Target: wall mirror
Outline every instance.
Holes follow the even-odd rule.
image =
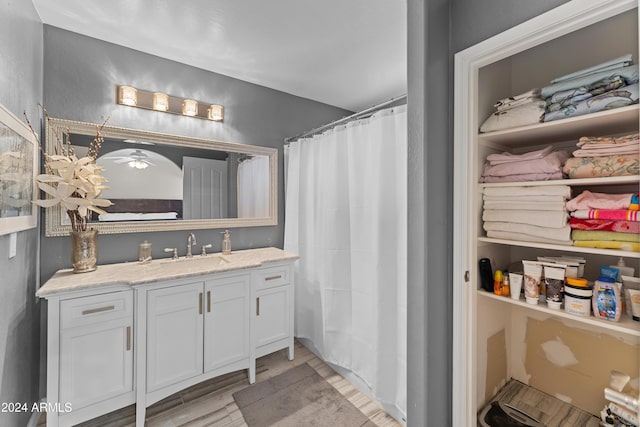
[[[277,225],[277,149],[271,148],[109,126],[104,126],[100,132],[104,140],[96,162],[103,167],[110,188],[102,193],[102,197],[109,199],[114,204],[106,209],[107,215],[92,215],[89,225],[103,234]],[[79,157],[85,154],[96,133],[97,124],[49,118],[46,125],[46,150],[52,155],[56,140],[70,143]],[[67,216],[59,205],[46,209],[46,237],[69,235],[70,227]]]

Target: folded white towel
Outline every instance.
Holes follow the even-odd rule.
[[[569,242],[571,241],[571,229],[569,225],[559,228],[545,227],[526,224],[503,222],[486,221],[483,225],[484,231],[492,231],[511,232],[523,234],[530,236]]]
[[[513,232],[491,231],[487,231],[487,237],[499,239],[532,242],[544,243],[560,245],[572,245],[573,243],[571,240],[567,241],[557,240],[553,239],[549,239],[542,237],[533,236],[525,234]]]
[[[488,196],[562,196],[566,199],[571,198],[571,187],[564,185],[553,185],[551,186],[527,186],[505,187],[485,187],[482,193]]]
[[[568,224],[569,214],[565,211],[535,211],[531,210],[527,211],[513,210],[484,210],[482,217],[483,221],[497,221],[535,225],[543,227],[561,228]]]
[[[493,210],[511,210],[515,209],[520,210],[529,210],[552,211],[565,211],[565,201],[545,202],[523,202],[519,201],[515,202],[513,200],[507,201],[490,201],[485,201],[483,205],[484,209]]]
[[[487,201],[504,202],[509,202],[513,204],[518,203],[541,202],[555,203],[560,202],[564,202],[568,199],[561,195],[510,195],[500,196],[484,195],[483,199],[486,203]]]

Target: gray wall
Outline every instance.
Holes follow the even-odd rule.
[[[38,375],[40,359],[39,339],[40,305],[34,296],[37,288],[38,232],[36,228],[17,233],[17,256],[9,260],[9,234],[0,237],[0,402],[23,402],[30,405],[39,399],[39,384]],[[0,102],[21,120],[25,110],[36,127],[39,123],[39,113],[36,106],[42,95],[42,53],[43,49],[42,34],[42,25],[30,1],[0,2],[0,82]],[[0,413],[0,425],[4,427],[25,426],[31,413]]]
[[[98,122],[111,113],[110,124],[253,144],[281,147],[282,139],[342,116],[345,112],[305,100],[49,27],[45,28],[45,89],[42,97],[42,26],[29,2],[0,3],[0,102],[19,116],[24,109],[36,123],[39,114],[34,105],[42,98],[52,116],[85,121]],[[409,253],[408,422],[410,426],[450,425],[451,329],[451,264],[452,168],[454,154],[451,148],[452,89],[451,82],[453,53],[565,2],[561,0],[520,1],[506,0],[408,0],[409,73],[409,222],[410,230]],[[0,402],[33,401],[38,397],[37,386],[39,306],[33,297],[37,279],[38,238],[35,230],[18,233],[18,257],[8,260],[8,236],[0,236],[0,287],[3,292],[0,307]],[[178,96],[189,96],[224,104],[227,109],[223,125],[116,106],[113,102],[116,84],[125,83],[143,88],[164,90]],[[182,243],[185,232],[100,236],[100,263],[134,260],[137,256],[137,244],[144,239],[152,240],[155,250]],[[280,226],[234,230],[233,239],[235,248],[282,244],[283,198],[279,195]],[[42,278],[46,280],[56,269],[69,267],[69,238],[42,238]],[[0,426],[23,426],[29,414],[0,414]],[[219,250],[220,240],[216,229],[197,233],[201,242],[213,241],[215,250]]]
[[[408,426],[451,426],[451,405],[456,396],[451,396],[452,298],[451,284],[452,270],[452,219],[453,213],[452,173],[455,154],[452,149],[453,89],[453,55],[457,52],[561,4],[568,0],[515,1],[511,0],[408,0],[408,24],[409,186],[409,219],[408,322]]]
[[[234,249],[268,246],[282,247],[284,223],[283,170],[282,148],[284,139],[347,115],[347,111],[171,61],[45,25],[44,30],[44,103],[51,117],[98,123],[108,116],[110,125],[279,148],[279,226],[232,229],[232,243]],[[130,85],[142,89],[163,91],[175,96],[222,104],[225,108],[225,121],[220,123],[116,105],[115,100],[116,84]],[[137,260],[138,244],[146,239],[153,244],[153,256],[157,258],[167,256],[161,251],[165,247],[178,247],[181,255],[186,251],[186,232],[141,233],[98,236],[99,264]],[[43,236],[41,240],[41,277],[44,282],[58,269],[70,267],[70,241],[68,237],[48,238]],[[195,230],[198,244],[213,243],[213,251],[220,251],[221,241],[220,230]]]

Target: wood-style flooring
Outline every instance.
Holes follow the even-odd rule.
[[[234,427],[247,426],[241,413],[231,394],[249,386],[246,371],[243,370],[218,377],[201,383],[166,398],[147,408],[145,426],[150,427]],[[288,361],[286,349],[258,359],[256,369],[256,382],[264,381],[300,364],[307,363],[366,416],[377,425],[383,427],[402,427],[400,423],[389,415],[367,396],[339,375],[300,343],[296,342],[295,349],[295,357],[293,361]],[[135,427],[135,404],[81,424],[80,427]],[[45,416],[40,419],[38,426],[45,426]]]

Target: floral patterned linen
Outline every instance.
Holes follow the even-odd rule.
[[[618,108],[630,105],[638,102],[639,96],[639,88],[638,83],[624,86],[587,99],[574,104],[569,105],[554,111],[546,113],[543,118],[544,123],[556,120]]]
[[[571,158],[567,160],[562,171],[571,179],[583,178],[605,177],[616,176],[627,176],[640,174],[640,155],[617,155],[597,157],[589,157]]]

